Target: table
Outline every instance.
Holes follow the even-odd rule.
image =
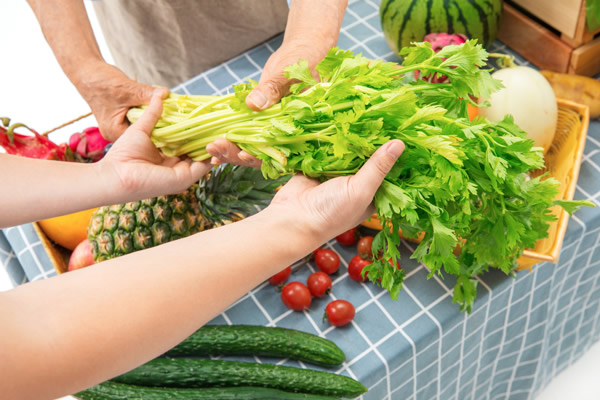
[[[407,241],[402,244],[402,266],[407,274],[406,284],[397,301],[391,300],[387,293],[372,284],[360,284],[350,280],[345,267],[356,251],[331,241],[324,245],[337,251],[342,257],[341,271],[334,279],[332,294],[327,299],[316,299],[308,312],[294,312],[286,309],[274,288],[265,282],[241,298],[211,323],[256,324],[293,328],[315,333],[335,341],[346,352],[347,360],[336,372],[359,379],[370,391],[361,397],[365,400],[400,399],[532,399],[560,372],[579,358],[600,336],[600,207],[582,209],[570,220],[559,262],[555,265],[546,263],[536,265],[532,273],[518,272],[514,279],[496,271],[486,274],[479,280],[478,295],[472,314],[462,314],[451,300],[452,279],[427,278],[428,268],[408,258],[415,246]],[[0,265],[7,270],[16,285],[57,275],[31,224],[6,229],[0,232]],[[248,78],[257,80],[267,59],[281,43],[283,37],[279,36],[174,88],[177,93],[204,94],[224,94],[236,83]],[[383,39],[376,1],[363,0],[350,2],[337,45],[374,58],[397,60]],[[591,121],[576,193],[576,199],[589,199],[600,205],[600,121]],[[334,328],[321,321],[325,305],[333,298],[349,299],[356,306],[357,314],[351,326]],[[316,269],[313,263],[301,260],[294,264],[291,280],[303,281]],[[289,360],[261,359],[252,360],[304,367],[309,366]],[[496,42],[490,50],[509,52],[501,43]],[[518,64],[528,64],[521,58],[517,57]]]

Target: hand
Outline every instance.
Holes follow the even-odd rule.
[[[116,141],[107,154],[99,163],[114,179],[117,191],[130,201],[167,194],[179,193],[187,189],[209,171],[211,167],[208,162],[194,162],[190,159],[181,159],[177,157],[167,157],[158,150],[150,139],[150,134],[162,114],[162,100],[167,94],[158,88],[152,95],[149,106],[140,119],[128,128],[120,138]]]
[[[357,225],[374,213],[374,207],[372,201],[376,191],[385,177],[404,150],[404,143],[399,140],[392,140],[379,148],[354,176],[338,177],[320,184],[316,181],[299,174],[293,177],[286,185],[281,188],[267,208],[268,212],[273,212],[279,215],[295,215],[301,218],[301,225],[309,228],[303,233],[319,238],[325,241]]]
[[[308,45],[301,42],[284,44],[268,59],[258,84],[246,99],[247,106],[256,111],[267,108],[276,103],[287,93],[292,82],[283,75],[284,68],[297,62],[301,59],[307,59],[312,70],[326,54],[329,48]],[[211,163],[215,165],[223,163],[228,163],[252,167],[259,169],[262,161],[242,150],[234,144],[224,139],[217,139],[206,147],[208,153],[212,155]],[[314,72],[315,78],[319,76]]]
[[[131,107],[148,104],[152,95],[156,90],[160,90],[163,96],[167,96],[168,88],[157,88],[136,82],[128,78],[124,73],[114,66],[102,62],[94,65],[93,73],[86,75],[86,79],[79,87],[83,96],[89,104],[98,124],[103,137],[110,141],[115,141],[129,126],[126,115]]]

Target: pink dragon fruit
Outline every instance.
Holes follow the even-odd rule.
[[[431,43],[432,48],[435,52],[439,52],[443,47],[450,45],[459,45],[466,42],[469,39],[463,34],[434,33],[430,33],[424,37],[424,41]],[[448,76],[435,74],[433,76],[429,75],[422,78],[423,79],[435,83],[449,83]],[[420,75],[420,71],[415,71],[415,79],[419,79]]]
[[[69,146],[72,151],[83,158],[91,160],[93,162],[99,161],[104,155],[104,150],[107,145],[112,143],[103,138],[98,127],[91,127],[85,129],[80,133],[74,133],[69,140]]]
[[[68,148],[66,144],[57,145],[48,138],[39,134],[39,133],[23,124],[19,123],[10,124],[10,119],[2,117],[1,121],[4,126],[0,126],[0,146],[4,148],[8,154],[18,155],[23,157],[52,160],[68,161],[70,160]],[[24,135],[14,132],[15,129],[20,127],[25,128],[32,132],[33,136]]]

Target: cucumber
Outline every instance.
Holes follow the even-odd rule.
[[[267,387],[286,391],[353,398],[362,394],[368,390],[360,383],[348,377],[325,372],[270,364],[263,364],[235,361],[213,360],[194,358],[157,358],[137,368],[113,379],[113,381],[121,383],[144,386],[173,387],[227,387],[250,386]]]
[[[340,366],[345,359],[345,354],[336,344],[331,341],[312,334],[296,330],[283,328],[243,325],[230,326],[226,325],[210,325],[201,328],[165,355],[169,356],[240,355],[289,358],[327,367]]]
[[[76,394],[75,397],[84,400],[304,400],[339,400],[339,397],[322,396],[318,396],[300,393],[295,393],[287,392],[275,389],[252,387],[210,388],[191,389],[157,388],[129,385],[111,382],[105,382],[91,388]]]

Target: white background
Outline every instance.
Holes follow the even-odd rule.
[[[0,15],[2,19],[0,26],[0,48],[2,56],[0,63],[0,116],[8,116],[15,122],[21,122],[42,133],[89,112],[89,108],[74,87],[62,72],[45,40],[33,13],[24,0],[1,0],[0,5]],[[562,400],[566,399],[587,400],[600,400],[600,344],[596,344],[581,360],[557,377],[536,400]],[[66,142],[72,133],[97,124],[92,116],[84,120],[61,130],[50,136],[56,143]],[[102,38],[90,1],[85,1],[86,7],[102,53],[107,61],[112,63],[112,58]],[[12,288],[4,271],[0,268],[0,291]]]

